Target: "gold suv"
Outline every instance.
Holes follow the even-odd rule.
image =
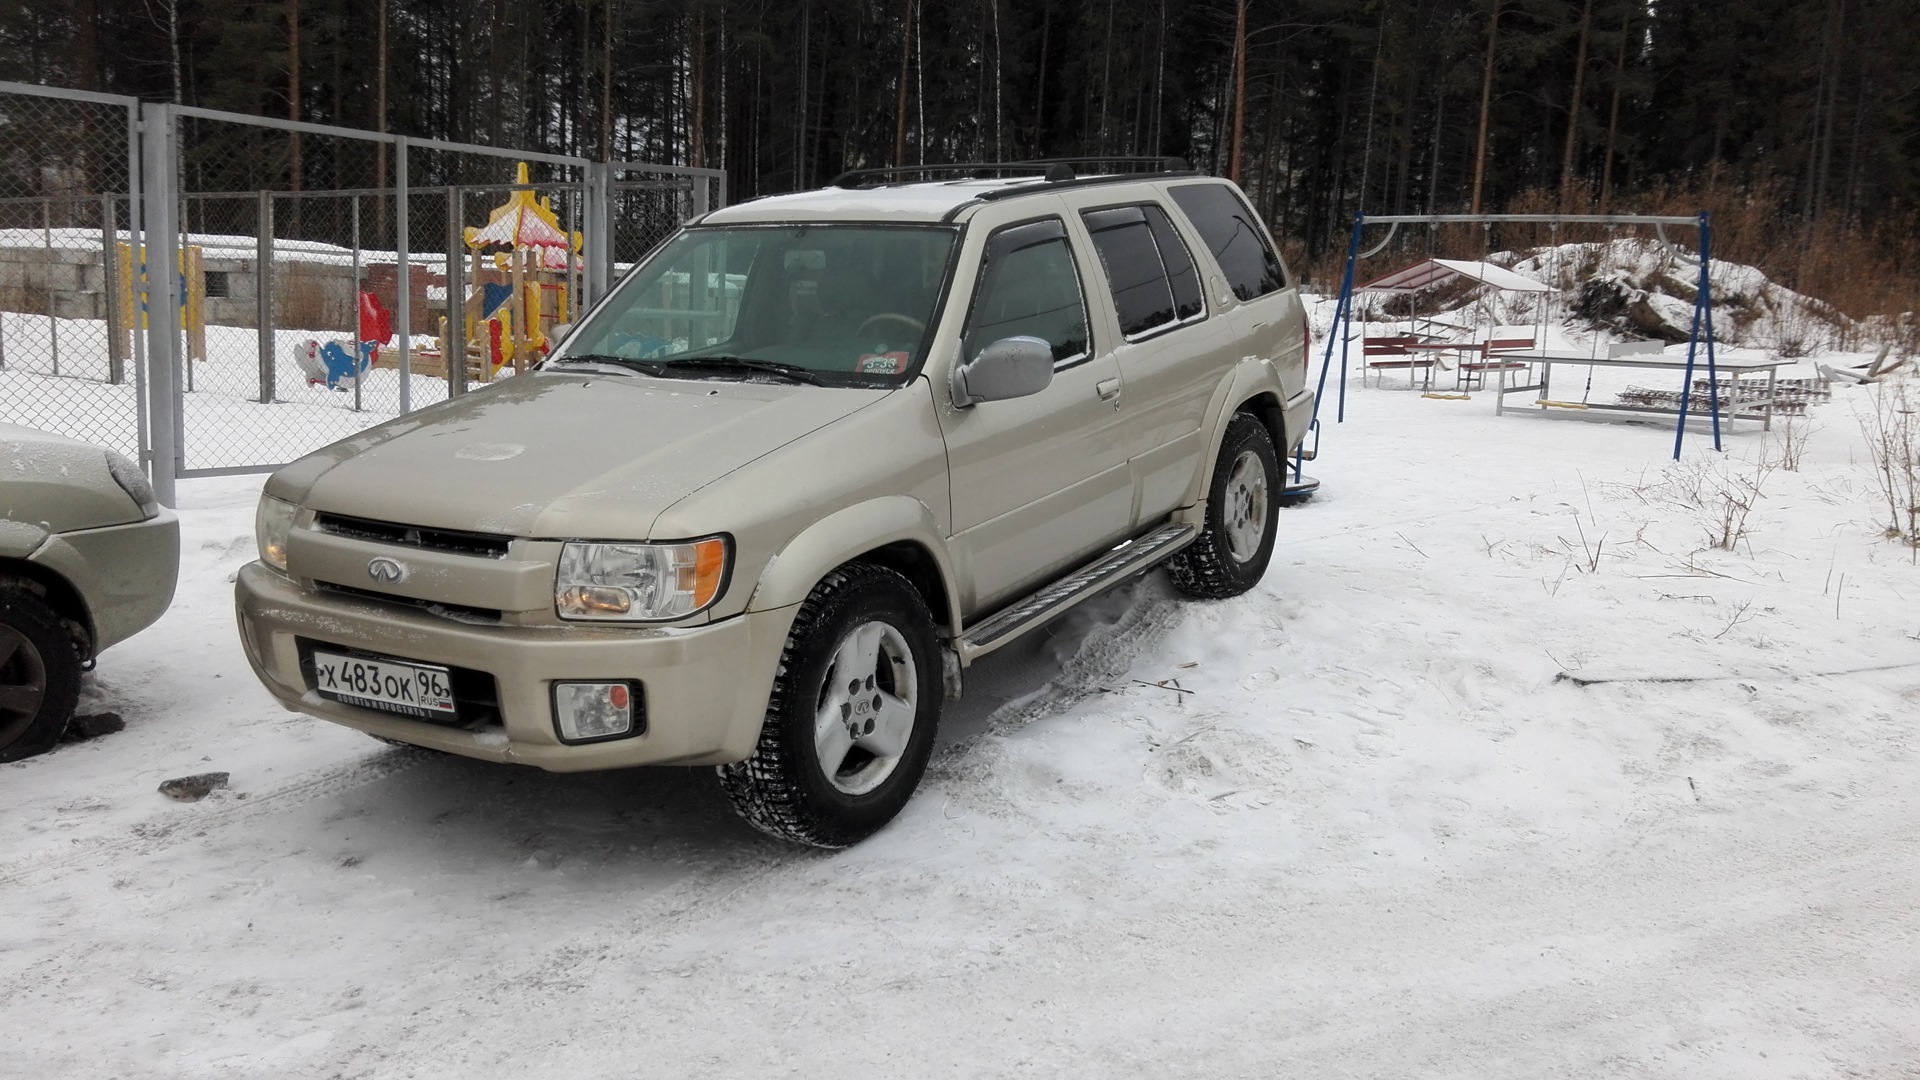
[[[758,200],[706,215],[652,252],[531,373],[378,426],[280,469],[267,483],[258,518],[260,556],[237,579],[239,629],[259,677],[285,706],[407,744],[560,771],[666,764],[713,765],[734,806],[759,829],[799,842],[840,847],[874,832],[899,812],[925,770],[944,696],[958,696],[969,664],[1122,579],[1160,564],[1189,595],[1224,598],[1249,589],[1268,567],[1285,464],[1310,423],[1303,307],[1269,236],[1234,185],[1186,171],[1080,177],[1056,163],[1040,174],[909,182],[897,172],[851,173],[827,189]]]

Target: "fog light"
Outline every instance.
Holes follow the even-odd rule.
[[[553,686],[555,725],[560,739],[567,744],[591,742],[624,737],[636,733],[636,689],[628,682],[556,682]]]

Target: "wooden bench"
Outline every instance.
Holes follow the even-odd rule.
[[[1413,387],[1413,371],[1420,368],[1426,372],[1427,385],[1431,386],[1431,370],[1434,360],[1431,356],[1417,356],[1407,347],[1421,341],[1416,336],[1369,337],[1363,338],[1363,354],[1365,361],[1363,372],[1363,386],[1367,372],[1377,372],[1382,379],[1386,370],[1403,368],[1409,370],[1409,387]]]
[[[1461,386],[1471,386],[1477,379],[1483,387],[1485,372],[1492,371],[1527,370],[1531,364],[1511,354],[1533,350],[1536,345],[1535,338],[1523,338],[1494,338],[1479,344],[1477,351],[1480,359],[1463,361],[1459,366],[1457,383]]]

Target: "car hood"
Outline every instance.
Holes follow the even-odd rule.
[[[326,448],[284,468],[268,483],[268,492],[320,511],[415,525],[539,538],[648,539],[655,517],[672,504],[741,466],[887,396],[888,390],[705,380],[676,380],[581,372],[537,372],[403,417]]]
[[[113,480],[103,447],[31,428],[0,423],[0,521],[6,522],[0,551],[23,554],[39,541],[28,544],[30,533],[64,532],[117,525],[142,520],[141,508]]]

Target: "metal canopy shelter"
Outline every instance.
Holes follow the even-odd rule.
[[[1699,273],[1673,452],[1675,461],[1680,457],[1692,397],[1696,356],[1704,335],[1714,450],[1723,450],[1722,444],[1709,271],[1711,232],[1710,215],[1703,211],[1694,217],[1649,215],[1509,214],[1429,214],[1369,216],[1362,211],[1355,214],[1333,325],[1349,324],[1354,293],[1392,283],[1393,279],[1434,263],[1453,274],[1466,273],[1458,267],[1487,266],[1469,261],[1430,259],[1356,290],[1353,280],[1357,261],[1383,250],[1402,224],[1478,224],[1487,229],[1495,224],[1518,223],[1571,224],[1604,226],[1653,225],[1663,247],[1674,249],[1666,234],[1667,226],[1692,227],[1699,229]],[[1318,433],[1319,424],[1317,415],[1333,359],[1335,340],[1342,335],[1329,332],[1310,430]],[[1360,247],[1364,228],[1370,224],[1391,226],[1386,237],[1363,253]],[[1337,422],[1344,422],[1347,375],[1347,350],[1342,348]],[[1492,267],[1513,277],[1531,281],[1502,268]],[[1549,288],[1534,281],[1540,291]],[[1408,291],[1397,286],[1392,291]]]
[[[1553,291],[1550,286],[1488,262],[1429,258],[1354,288],[1354,293],[1412,293],[1457,277],[1465,277],[1502,290],[1543,293]]]

